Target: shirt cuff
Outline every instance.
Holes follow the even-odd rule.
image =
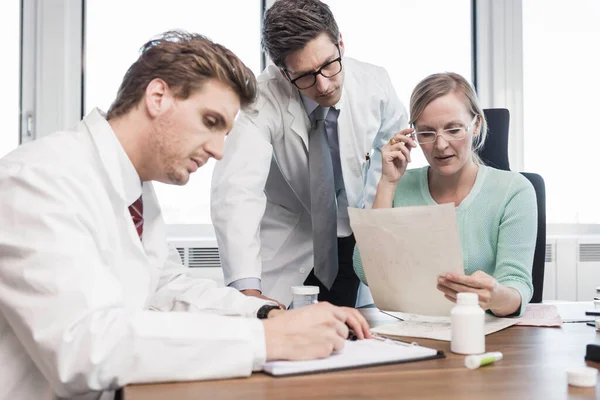
[[[227,286],[232,287],[240,291],[245,290],[258,290],[262,292],[261,287],[261,283],[260,279],[256,278],[244,278],[232,282]]]
[[[253,366],[253,372],[261,371],[266,361],[266,341],[263,323],[257,319],[249,319],[250,325],[250,329],[252,337],[252,341],[254,353]]]
[[[508,281],[506,282],[498,282],[507,287],[515,289],[520,294],[521,298],[521,304],[519,309],[512,314],[506,317],[521,317],[524,315],[527,306],[532,296],[532,291],[527,284],[516,281]]]

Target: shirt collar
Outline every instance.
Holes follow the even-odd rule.
[[[301,95],[302,100],[306,111],[309,116],[313,113],[314,110],[318,107],[318,103],[311,99],[303,95]]]
[[[108,172],[110,178],[115,184],[119,183],[122,184],[122,194],[127,205],[133,204],[142,194],[142,182],[136,170],[109,123],[106,119],[106,114],[95,107],[85,118],[84,121],[89,128],[93,136],[97,146],[99,156]]]
[[[301,95],[302,100],[306,111],[309,117],[319,105],[318,103],[308,97]],[[332,107],[326,107],[327,111],[326,116],[327,114],[327,120],[335,121],[339,114],[339,110],[336,106]]]

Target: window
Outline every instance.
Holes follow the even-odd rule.
[[[0,7],[0,35],[3,39],[3,59],[2,63],[3,83],[3,94],[0,98],[0,108],[4,117],[2,121],[3,125],[0,134],[0,158],[18,146],[19,140],[20,90],[20,38],[21,2],[17,0],[3,1]]]
[[[367,2],[340,0],[325,0],[334,14],[344,41],[346,51],[345,55],[363,61],[382,66],[388,71],[397,94],[409,113],[409,99],[413,89],[420,80],[433,73],[449,71],[461,74],[468,80],[472,81],[472,24],[470,0],[371,0]],[[420,150],[416,149],[412,156],[411,168],[425,166],[426,162]]]
[[[524,96],[524,170],[539,173],[546,182],[547,219],[548,223],[571,224],[600,224],[600,213],[598,209],[598,167],[596,163],[600,146],[600,131],[596,116],[600,107],[600,58],[598,48],[600,41],[600,3],[596,0],[523,0],[523,46],[524,64],[523,68]]]
[[[130,65],[137,59],[140,46],[154,36],[169,29],[182,29],[203,34],[226,46],[238,55],[255,74],[259,74],[261,63],[260,38],[260,25],[262,9],[261,0],[171,0],[167,2],[160,0],[87,0],[85,22],[85,59],[84,106],[86,114],[96,107],[106,111],[114,99],[123,76]],[[154,184],[167,224],[210,224],[210,184],[214,162],[213,160],[193,174],[188,184],[184,188],[158,183]]]

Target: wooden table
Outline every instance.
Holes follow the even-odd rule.
[[[584,359],[586,345],[590,343],[600,344],[600,334],[584,323],[565,324],[560,328],[512,327],[486,337],[486,351],[503,351],[504,359],[492,365],[475,370],[469,370],[464,367],[464,357],[450,353],[449,342],[418,339],[419,344],[445,351],[447,357],[442,359],[366,368],[312,375],[283,378],[275,378],[259,373],[245,379],[166,384],[138,385],[127,387],[122,391],[124,400],[193,399],[234,399],[238,400],[267,399],[399,399],[403,398],[448,399],[600,399],[600,384],[595,388],[568,387],[566,373],[567,368],[586,366]],[[364,311],[372,326],[390,322],[390,318],[373,309]],[[600,363],[587,362],[588,366],[600,368]]]

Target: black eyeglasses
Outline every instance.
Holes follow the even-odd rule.
[[[297,88],[302,90],[310,88],[316,84],[316,79],[319,74],[327,78],[331,78],[338,74],[342,71],[342,58],[340,49],[338,44],[336,46],[338,50],[339,57],[327,63],[320,67],[317,71],[313,72],[309,72],[302,75],[294,79],[291,78],[288,71],[285,68],[284,71],[291,83],[295,85]]]

